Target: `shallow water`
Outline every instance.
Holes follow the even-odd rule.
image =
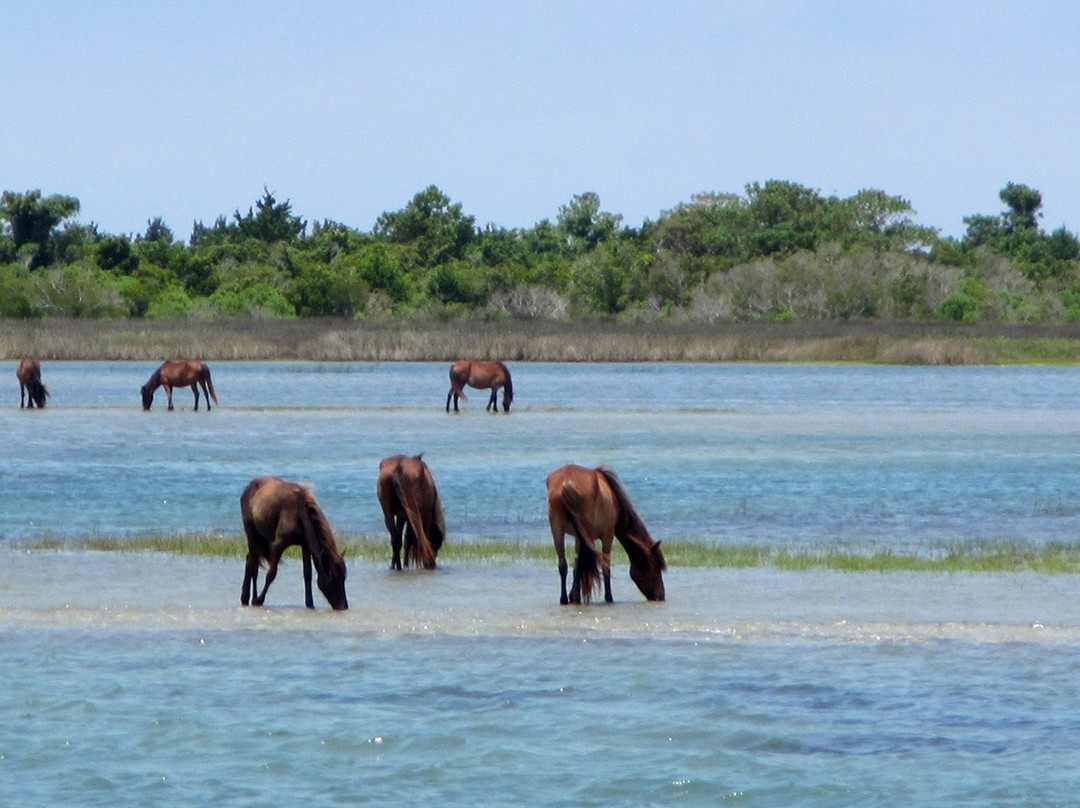
[[[214,378],[222,404],[211,413],[193,413],[190,391],[176,391],[176,412],[165,412],[162,391],[152,412],[141,412],[137,391],[153,364],[54,362],[44,367],[54,397],[45,411],[0,411],[8,461],[0,471],[0,514],[0,539],[163,533],[239,532],[238,496],[251,477],[264,473],[313,482],[322,506],[339,533],[382,535],[382,518],[374,494],[378,462],[390,454],[423,452],[443,495],[451,541],[505,540],[548,544],[543,481],[549,471],[568,462],[613,465],[657,538],[793,546],[841,545],[929,553],[944,543],[1006,540],[1071,541],[1080,527],[1080,510],[1073,492],[1080,489],[1080,370],[1072,368],[887,368],[838,366],[514,365],[516,401],[510,416],[484,413],[485,393],[477,390],[456,417],[443,412],[447,386],[445,365],[390,363],[214,363]]]
[[[833,544],[930,552],[944,541],[1073,541],[1080,524],[1072,498],[1080,471],[1080,372],[1073,369],[934,369],[726,366],[514,366],[517,400],[511,416],[488,416],[478,392],[456,417],[446,414],[444,365],[213,364],[221,408],[195,415],[188,392],[176,393],[177,412],[140,412],[137,391],[154,364],[48,363],[43,370],[54,396],[45,412],[0,411],[6,462],[0,478],[0,804],[114,806],[355,804],[718,805],[1073,804],[1080,781],[1073,762],[1080,740],[1080,580],[1075,576],[791,573],[774,570],[668,570],[666,603],[645,603],[618,566],[614,606],[558,607],[555,563],[448,563],[433,573],[390,574],[382,564],[349,562],[349,612],[303,609],[299,562],[286,562],[262,609],[240,608],[241,561],[126,553],[19,551],[11,539],[153,532],[239,531],[237,497],[250,476],[264,472],[311,481],[337,531],[378,534],[381,524],[373,492],[377,462],[388,453],[425,451],[446,502],[450,541],[549,542],[543,511],[543,477],[562,462],[613,464],[657,538],[799,546]]]

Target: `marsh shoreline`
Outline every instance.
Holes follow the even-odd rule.
[[[1080,324],[990,324],[848,321],[720,323],[596,321],[369,320],[323,319],[281,320],[0,320],[0,357],[9,361],[28,354],[44,360],[156,360],[192,356],[207,360],[276,361],[447,361],[468,357],[537,362],[843,362],[907,365],[1077,364],[1080,360]]]

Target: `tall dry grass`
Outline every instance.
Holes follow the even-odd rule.
[[[28,354],[44,360],[161,360],[193,356],[206,360],[449,361],[462,357],[495,358],[507,361],[847,362],[909,364],[1077,363],[1080,359],[1080,325],[1029,325],[890,322],[877,320],[731,323],[525,320],[521,321],[317,320],[234,320],[194,321],[0,320],[0,357],[9,361]]]

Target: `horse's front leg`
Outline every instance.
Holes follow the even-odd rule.
[[[305,587],[305,606],[310,609],[314,609],[314,605],[312,589],[312,558],[310,550],[306,546],[302,546],[303,575]]]
[[[486,410],[496,413],[498,412],[497,401],[497,396],[498,388],[492,388],[491,394]]]
[[[163,384],[167,397],[167,408],[170,412],[174,409],[173,400],[172,394],[173,390],[172,386],[168,384]]]

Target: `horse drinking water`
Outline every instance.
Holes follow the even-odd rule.
[[[289,546],[300,545],[302,553],[306,608],[314,608],[311,583],[313,563],[317,574],[317,585],[333,609],[342,610],[349,608],[345,591],[346,565],[336,546],[330,525],[309,487],[273,477],[257,477],[249,483],[240,497],[242,519],[248,542],[248,550],[241,596],[242,605],[247,606],[253,594],[253,604],[262,607],[269,587],[275,578],[282,554]],[[263,559],[269,563],[262,591],[258,592],[258,572]]]
[[[661,601],[665,599],[663,576],[666,564],[659,542],[654,541],[632,505],[615,473],[604,465],[593,470],[575,465],[567,465],[552,472],[547,479],[549,521],[557,554],[561,585],[560,604],[589,603],[602,571],[605,602],[612,602],[610,577],[611,565],[610,554],[614,537],[618,538],[629,558],[631,578],[648,600]],[[566,583],[568,569],[563,535],[571,532],[576,538],[576,556],[571,588],[568,595]],[[597,541],[601,542],[601,552],[597,552]]]
[[[23,357],[19,362],[16,369],[16,374],[20,387],[20,408],[27,407],[32,409],[36,405],[39,409],[45,407],[46,399],[50,394],[41,380],[41,370],[40,363],[36,358],[28,357]]]
[[[189,359],[190,360],[167,361],[155,370],[141,390],[143,409],[150,410],[155,392],[159,386],[165,389],[168,402],[168,410],[174,410],[172,395],[174,387],[190,387],[194,394],[194,410],[199,411],[199,388],[200,384],[206,399],[206,410],[211,411],[210,401],[211,397],[216,405],[218,401],[208,366],[199,360]]]
[[[377,493],[391,541],[392,553],[391,569],[402,570],[401,553],[404,536],[404,566],[409,567],[411,559],[427,570],[435,568],[437,555],[445,539],[445,525],[443,508],[430,470],[419,456],[396,455],[383,460],[380,464]]]
[[[455,413],[459,411],[458,400],[468,400],[464,390],[465,386],[481,389],[491,389],[491,394],[486,409],[496,414],[498,410],[496,399],[498,389],[503,388],[503,410],[508,412],[513,400],[513,387],[510,372],[504,363],[495,361],[459,360],[451,368],[449,374],[451,386],[447,396],[446,409],[448,413],[452,399]]]

